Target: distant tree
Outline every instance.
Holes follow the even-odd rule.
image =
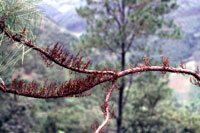
[[[121,70],[115,69],[102,68],[101,70],[97,69],[93,70],[89,68],[90,61],[84,61],[82,56],[79,56],[79,53],[74,56],[64,49],[64,46],[58,43],[54,45],[48,45],[46,49],[43,49],[36,45],[34,41],[26,33],[26,25],[22,24],[18,31],[11,29],[9,23],[7,23],[11,21],[18,22],[15,16],[21,15],[21,9],[23,6],[22,1],[16,1],[12,0],[13,6],[8,7],[0,9],[3,11],[0,17],[0,27],[1,33],[4,37],[12,42],[16,42],[18,46],[21,45],[25,48],[30,48],[35,51],[41,56],[45,63],[46,67],[53,67],[53,65],[57,65],[64,69],[68,69],[73,72],[74,72],[75,76],[74,78],[59,84],[45,80],[43,86],[41,86],[37,83],[33,81],[29,83],[18,78],[17,77],[9,83],[4,83],[2,79],[0,83],[0,88],[3,92],[8,93],[25,96],[25,97],[42,98],[46,99],[49,98],[74,97],[79,97],[90,96],[86,92],[99,85],[103,83],[107,93],[102,106],[102,110],[105,115],[105,119],[101,125],[92,126],[96,133],[101,132],[108,123],[110,119],[113,115],[112,108],[109,104],[109,102],[112,92],[120,87],[120,95],[123,95],[123,91],[121,91],[125,86],[125,81],[124,77],[128,75],[136,73],[140,73],[150,71],[158,71],[164,74],[167,72],[178,73],[191,75],[195,78],[191,78],[191,82],[196,85],[200,87],[200,76],[198,68],[195,72],[186,69],[185,65],[182,62],[180,65],[181,68],[173,67],[170,66],[169,57],[161,57],[161,64],[156,66],[152,66],[150,61],[148,57],[143,57],[143,64],[136,63],[135,66],[131,65],[130,64],[130,68],[126,68],[125,63],[125,54],[129,49],[132,43],[132,41],[127,45],[127,43],[123,42],[123,39],[129,40],[129,38],[123,38],[128,36],[128,33],[133,33],[132,40],[136,36],[142,36],[145,30],[149,35],[149,32],[155,33],[156,31],[153,32],[147,25],[156,26],[157,28],[157,24],[152,24],[149,22],[161,20],[155,16],[157,16],[156,11],[160,9],[156,2],[148,1],[136,3],[134,7],[127,1],[123,1],[116,8],[108,4],[112,1],[105,3],[110,8],[106,9],[118,10],[119,8],[121,14],[120,19],[121,31],[117,31],[113,32],[113,35],[117,34],[121,41],[116,41],[117,45],[122,46],[122,65]],[[130,13],[129,12],[132,8],[136,10],[137,14],[141,16],[145,15],[143,10],[151,9],[153,16],[150,15],[150,21],[141,20],[135,19],[136,23],[135,28],[139,28],[136,35],[134,30],[126,31],[125,30],[126,21],[132,21],[128,19],[126,20],[124,15],[128,15],[124,12]],[[168,4],[168,1],[159,1],[161,5],[166,6],[171,8],[174,7],[173,4]],[[121,123],[122,116],[119,115],[118,122],[121,126]],[[122,78],[121,87],[118,86],[118,82],[120,78]],[[88,4],[95,4],[94,2],[88,0]],[[103,3],[96,2],[97,7]],[[128,4],[128,9],[127,11],[124,4]],[[118,127],[118,132],[120,132],[120,126]],[[127,30],[132,27],[126,27]],[[17,25],[15,22],[12,26]],[[97,8],[97,9],[105,10],[101,8]],[[165,10],[164,14],[168,12]],[[113,3],[114,6],[117,3]],[[164,26],[167,23],[163,23]],[[107,39],[113,39],[111,37]],[[23,56],[25,53],[23,51]],[[146,26],[148,27],[146,30]]]

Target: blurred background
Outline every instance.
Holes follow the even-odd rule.
[[[126,85],[124,91],[123,119],[121,129],[121,133],[200,133],[200,89],[189,82],[190,77],[186,75],[166,73],[166,74],[148,72],[125,77]],[[44,99],[36,99],[13,95],[0,92],[0,133],[72,133],[88,133],[93,132],[91,125],[100,125],[104,118],[101,108],[106,92],[102,85],[91,90],[92,95],[88,97],[72,98]],[[85,17],[80,7],[86,6],[90,0],[53,0],[45,0],[37,6],[43,16],[41,20],[40,25],[34,28],[33,32],[36,36],[36,40],[38,45],[44,48],[48,44],[54,44],[58,41],[65,46],[65,48],[76,53],[79,51],[87,59],[92,61],[90,68],[94,70],[97,65],[100,68],[107,66],[110,68],[120,68],[118,53],[118,49],[110,44],[110,47],[117,51],[107,50],[103,46],[95,45],[95,41],[89,40],[88,37],[92,33],[90,29],[92,25],[87,17]],[[134,64],[136,59],[142,60],[145,55],[149,55],[153,64],[160,64],[160,56],[169,56],[171,66],[179,65],[182,59],[187,68],[195,71],[200,62],[200,2],[197,0],[177,0],[177,7],[162,17],[166,20],[174,20],[174,24],[180,29],[178,38],[168,37],[163,38],[151,34],[147,37],[136,36],[134,43],[127,54],[126,68],[129,68],[129,64]],[[41,83],[47,78],[51,81],[57,80],[58,84],[73,77],[67,70],[63,70],[59,67],[48,68],[44,66],[44,62],[36,52],[32,51],[23,57],[23,62],[19,60],[12,69],[12,73],[6,74],[6,78],[1,78],[7,83],[16,76],[27,81],[35,81]],[[115,114],[109,125],[104,128],[105,133],[115,133],[117,130],[116,120],[118,116],[118,91],[114,91],[111,100]],[[3,45],[0,47],[2,60],[5,51],[13,50]],[[162,0],[165,2],[173,0]]]

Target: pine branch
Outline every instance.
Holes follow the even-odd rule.
[[[7,37],[16,42],[23,44],[28,47],[31,48],[39,53],[40,55],[45,61],[46,66],[51,66],[53,62],[58,65],[62,67],[76,72],[83,73],[91,74],[92,73],[96,73],[101,74],[102,72],[103,71],[93,70],[86,70],[88,67],[90,63],[90,61],[89,61],[83,65],[85,66],[81,67],[81,66],[83,63],[81,62],[82,58],[83,57],[76,58],[78,57],[78,53],[77,56],[73,57],[73,54],[67,61],[67,56],[69,55],[69,51],[64,51],[63,48],[64,48],[61,44],[59,47],[59,43],[56,43],[53,48],[54,49],[49,50],[50,45],[48,45],[46,49],[43,49],[34,44],[31,40],[29,40],[23,39],[23,36],[18,34],[13,34],[5,28],[5,20],[2,16],[0,19],[0,28],[2,32],[4,32]],[[102,73],[114,75],[114,72],[110,71],[107,71]]]
[[[48,79],[44,81],[44,85],[41,87],[40,88],[39,84],[33,81],[30,83],[26,83],[22,80],[20,80],[14,79],[10,85],[10,86],[11,87],[7,88],[4,83],[0,81],[1,85],[0,84],[0,89],[4,92],[20,95],[28,97],[39,98],[51,98],[70,97],[77,97],[88,96],[83,94],[83,93],[100,84],[108,81],[112,80],[112,77],[108,75],[107,76],[103,74],[99,74],[93,73],[95,74],[89,74],[85,77],[87,78],[77,79],[72,80],[71,78],[69,81],[67,81],[63,82],[61,85],[57,85],[57,83],[56,82],[52,82],[48,83]]]

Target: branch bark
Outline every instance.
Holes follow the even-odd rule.
[[[108,122],[111,117],[110,111],[108,103],[111,96],[111,94],[115,87],[116,79],[114,82],[113,80],[112,86],[109,90],[106,96],[106,98],[104,102],[105,112],[104,111],[105,116],[105,120],[103,122],[97,129],[95,132],[95,133],[99,133],[106,125],[107,123],[108,125]]]

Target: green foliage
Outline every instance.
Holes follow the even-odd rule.
[[[32,103],[34,102],[27,99],[22,99],[15,96],[13,96],[9,94],[4,94],[0,93],[0,103],[2,106],[0,109],[1,112],[0,117],[0,132],[12,132],[14,131],[18,133],[25,133],[29,132],[33,130],[38,131],[36,126],[36,122],[35,121],[36,115],[34,111],[36,111],[35,108],[35,104]],[[39,125],[39,122],[38,123]]]
[[[38,0],[24,0],[26,1],[20,0],[5,0],[0,2],[0,17],[3,17],[5,20],[5,24],[6,28],[14,34],[23,34],[25,39],[30,39],[34,41],[36,39],[32,32],[33,28],[35,28],[39,23],[41,16],[36,8],[36,3],[40,1]],[[0,71],[0,76],[2,80],[6,81],[6,77],[7,79],[9,77],[9,73],[11,73],[13,67],[20,58],[21,58],[23,63],[25,54],[26,54],[31,51],[30,50],[21,44],[17,43],[13,43],[5,34],[1,32],[0,35],[0,52],[1,56]]]
[[[196,86],[192,84],[191,83],[189,95],[192,102],[196,103],[194,104],[200,106],[200,92],[199,87]]]
[[[165,16],[177,8],[176,0],[168,0],[170,1],[160,0],[157,1],[153,0],[133,0],[135,1],[124,0],[123,2],[116,0],[104,0],[100,1],[92,0],[87,0],[87,5],[76,10],[79,15],[87,20],[88,26],[87,33],[81,37],[80,46],[86,48],[90,46],[95,47],[102,47],[108,50],[111,48],[113,48],[115,52],[119,51],[119,48],[123,42],[127,45],[131,44],[129,43],[134,43],[135,39],[142,38],[147,37],[154,34],[161,37],[172,38],[180,38],[182,35],[180,28],[175,24],[174,25],[173,20],[167,20]],[[122,5],[124,6],[125,14],[122,13],[123,8]],[[131,39],[133,35],[134,39]]]
[[[135,84],[130,89],[126,88],[126,91],[132,94],[129,97],[126,103],[125,108],[126,113],[124,116],[124,121],[123,132],[132,132],[139,133],[143,132],[147,133],[155,133],[153,132],[160,133],[179,132],[184,133],[188,132],[190,133],[199,132],[199,126],[200,122],[199,115],[200,112],[198,110],[199,106],[193,103],[194,104],[181,105],[172,101],[172,89],[167,87],[168,80],[167,79],[168,75],[162,78],[160,74],[153,74],[152,71],[144,74],[140,75],[140,77],[136,79]]]
[[[41,16],[36,8],[37,3],[41,0],[16,0],[5,0],[0,2],[0,16],[3,17],[1,16],[5,17],[5,20],[6,28],[14,34],[18,34],[22,33],[25,28],[26,35],[25,36],[30,39],[35,40],[35,39],[32,33],[32,29],[38,25],[39,20],[41,20]]]
[[[84,122],[85,124],[87,117],[86,119],[86,115],[83,115],[84,111],[84,107],[82,110],[81,107],[74,107],[70,108],[68,107],[63,109],[58,109],[57,111],[53,111],[49,113],[48,113],[46,121],[43,126],[43,132],[58,132],[59,130],[63,131],[67,133],[67,132],[74,133],[86,133],[90,131],[90,128],[85,126]]]
[[[152,72],[148,72],[148,73],[143,74],[138,78],[136,79],[135,83],[131,89],[129,90],[132,95],[129,96],[127,103],[127,112],[128,112],[124,119],[127,119],[127,123],[125,125],[124,130],[127,132],[134,132],[138,133],[143,132],[151,132],[149,133],[157,132],[162,133],[166,131],[170,132],[174,132],[173,123],[174,122],[168,122],[166,118],[164,116],[163,118],[163,113],[166,109],[167,111],[167,106],[171,106],[167,100],[168,99],[169,99],[172,93],[172,89],[168,88],[167,85],[168,81],[166,75],[165,78],[162,78],[163,75],[157,74],[153,74]]]

